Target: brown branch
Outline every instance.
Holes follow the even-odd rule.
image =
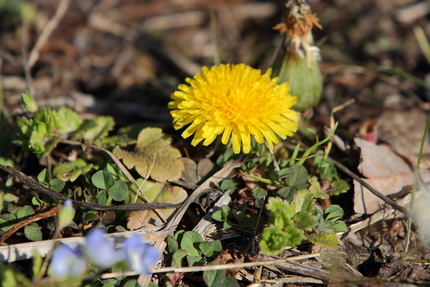
[[[5,241],[17,231],[21,228],[26,226],[32,223],[40,220],[46,218],[52,217],[58,215],[59,207],[61,206],[55,206],[49,210],[35,215],[30,217],[15,224],[14,224],[12,228],[10,229],[0,237],[0,244],[4,243]]]
[[[159,209],[176,208],[180,207],[182,203],[176,204],[157,202],[144,203],[130,204],[126,204],[114,206],[110,206],[102,205],[94,203],[84,202],[71,199],[73,205],[77,207],[93,210],[107,211],[110,210],[123,210],[127,211],[148,210]],[[8,173],[17,178],[22,182],[30,187],[47,195],[53,199],[57,201],[65,202],[68,198],[54,190],[47,187],[32,178],[17,170],[9,166],[0,165],[0,169]]]

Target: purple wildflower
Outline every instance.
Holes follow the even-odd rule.
[[[131,269],[138,272],[142,274],[150,274],[150,269],[157,263],[161,256],[159,250],[153,246],[149,244],[143,243],[141,239],[137,234],[133,234],[132,236],[125,241],[121,249],[125,260]]]
[[[87,267],[87,262],[80,250],[71,248],[67,245],[59,245],[53,252],[49,271],[50,275],[56,277],[61,278],[65,278],[76,277],[82,275],[85,271]]]
[[[95,228],[90,231],[86,237],[86,245],[85,247],[86,253],[93,263],[97,266],[103,268],[111,267],[113,265],[122,260],[121,254],[117,251],[112,243],[105,239],[104,234],[106,233],[104,229],[100,228]]]

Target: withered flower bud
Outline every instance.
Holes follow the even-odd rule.
[[[322,88],[322,78],[318,63],[320,59],[319,48],[313,45],[313,37],[311,31],[314,26],[323,29],[318,23],[319,19],[312,12],[308,4],[303,0],[289,0],[286,3],[286,10],[284,14],[284,22],[277,25],[272,29],[279,30],[281,35],[285,35],[280,49],[273,64],[273,77],[279,77],[278,83],[288,82],[290,87],[290,94],[297,97],[297,101],[293,108],[299,111],[303,111],[318,104],[321,98]]]

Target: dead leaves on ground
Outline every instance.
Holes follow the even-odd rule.
[[[118,158],[122,160],[126,167],[130,169],[134,169],[144,178],[150,177],[158,182],[175,181],[179,180],[184,169],[184,165],[180,158],[181,155],[178,149],[171,147],[171,139],[163,134],[161,129],[157,128],[146,128],[140,132],[134,151],[130,152],[119,148],[114,149],[113,152]]]

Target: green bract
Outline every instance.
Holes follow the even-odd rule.
[[[290,94],[297,97],[297,101],[293,107],[295,110],[302,111],[315,106],[320,102],[323,86],[321,73],[317,61],[310,61],[303,57],[303,58],[292,52],[288,52],[283,49],[281,49],[275,60],[273,67],[273,77],[279,77],[278,82],[281,83],[288,82],[290,87]]]

